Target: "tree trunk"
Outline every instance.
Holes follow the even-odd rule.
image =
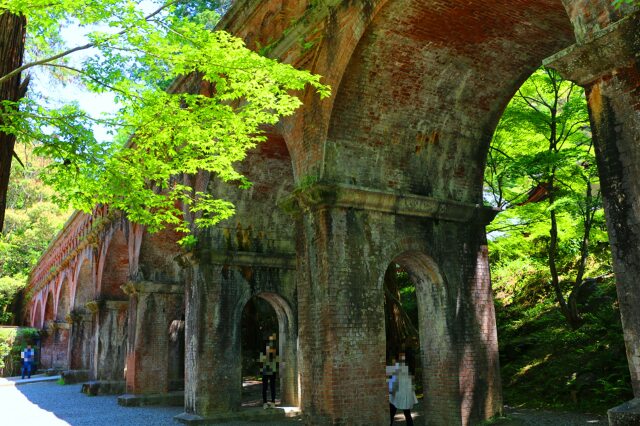
[[[5,12],[0,15],[0,76],[4,75],[18,67],[22,64],[24,50],[26,27],[26,21],[24,17]],[[11,166],[15,142],[15,135],[0,132],[0,233],[4,225],[5,212],[7,204],[7,196]],[[0,84],[0,101],[18,101],[24,94],[20,86],[20,74]]]

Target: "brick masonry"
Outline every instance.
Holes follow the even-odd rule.
[[[387,397],[384,372],[385,347],[382,286],[385,269],[393,262],[403,265],[417,285],[425,399],[423,415],[431,425],[476,424],[500,411],[502,406],[494,312],[484,232],[495,212],[482,208],[482,177],[489,141],[503,109],[518,87],[543,60],[586,88],[612,246],[630,367],[636,396],[640,393],[640,296],[635,279],[640,273],[640,168],[639,31],[637,6],[614,9],[608,0],[516,0],[451,2],[444,0],[382,0],[266,1],[238,0],[220,25],[255,47],[268,46],[267,55],[323,75],[333,89],[331,98],[321,101],[310,91],[301,94],[305,105],[293,116],[266,130],[269,140],[250,152],[240,168],[254,184],[247,191],[204,174],[189,178],[193,186],[234,202],[237,215],[212,229],[198,233],[199,245],[187,254],[175,245],[180,236],[170,230],[152,235],[102,206],[89,215],[75,214],[35,268],[28,289],[28,323],[53,329],[64,318],[70,323],[69,330],[46,340],[44,352],[75,369],[90,369],[93,378],[115,380],[124,372],[128,393],[165,393],[184,383],[186,417],[202,418],[239,409],[241,365],[242,354],[240,317],[250,297],[263,297],[278,315],[280,355],[284,362],[280,381],[284,402],[301,406],[306,424],[374,425],[387,423]],[[174,90],[200,91],[208,89],[193,75],[175,83]],[[184,324],[184,346],[176,345],[168,331],[177,324]]]

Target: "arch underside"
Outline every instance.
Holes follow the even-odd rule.
[[[504,108],[519,86],[541,64],[542,59],[574,43],[573,29],[560,0],[520,1],[501,0],[490,4],[480,0],[466,1],[398,0],[387,2],[362,37],[344,73],[334,105],[325,150],[325,179],[333,182],[469,202],[480,202],[483,169],[490,138]]]

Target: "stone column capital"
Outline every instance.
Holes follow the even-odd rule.
[[[640,62],[640,12],[636,12],[605,28],[595,33],[593,37],[580,43],[575,44],[544,60],[543,64],[558,71],[564,78],[573,81],[582,86],[587,86],[596,80],[612,73],[617,69]]]

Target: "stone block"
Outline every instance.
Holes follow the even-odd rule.
[[[107,395],[122,394],[125,390],[125,381],[90,381],[82,385],[81,392],[87,394],[88,396]]]
[[[118,405],[123,406],[131,407],[138,406],[148,406],[152,405],[157,406],[184,406],[184,391],[176,391],[162,394],[139,395],[129,394],[125,394],[118,397]]]
[[[65,384],[73,384],[77,383],[86,382],[89,378],[89,370],[69,370],[60,372]]]
[[[205,417],[199,416],[194,414],[184,413],[174,416],[174,420],[180,423],[190,425],[201,425],[223,423],[234,421],[261,422],[261,423],[282,420],[290,416],[284,409],[278,408],[265,410],[261,408],[251,408],[235,411],[218,413]],[[292,415],[296,415],[295,411]]]
[[[608,410],[608,418],[610,426],[633,426],[640,425],[640,398],[636,398],[632,400]]]

